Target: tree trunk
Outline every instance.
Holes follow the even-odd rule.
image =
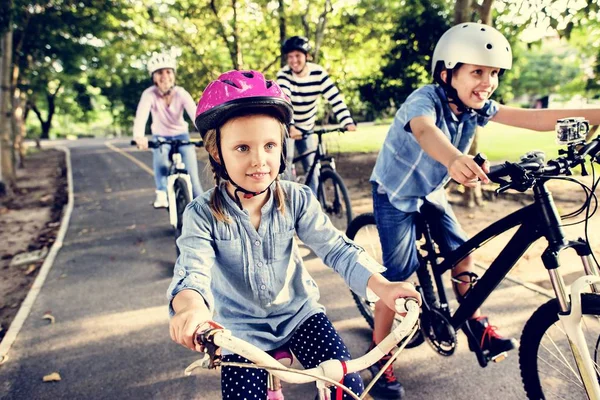
[[[12,141],[13,134],[12,129],[11,75],[12,67],[12,50],[13,37],[12,26],[9,22],[8,30],[1,36],[1,48],[2,52],[0,85],[0,191],[0,195],[11,194],[16,181]]]
[[[285,66],[287,62],[285,58],[285,55],[282,50],[282,47],[287,37],[286,26],[285,11],[285,7],[284,0],[279,0],[278,4],[279,18],[279,22],[280,44],[280,51],[281,57],[280,62],[280,66],[283,67]]]
[[[215,0],[210,0],[210,7],[216,19],[217,27],[218,32],[228,49],[232,63],[233,69],[239,70],[240,66],[240,60],[241,56],[239,56],[236,47],[239,44],[235,43],[231,43],[228,38],[228,35],[226,31],[225,26],[220,19],[217,7]],[[236,31],[235,25],[237,25],[235,19],[236,17],[235,0],[232,0],[234,8],[234,34],[235,42],[237,42]]]
[[[13,107],[14,111],[13,118],[13,127],[14,139],[13,143],[16,162],[16,168],[24,168],[24,162],[26,149],[24,145],[24,141],[26,134],[26,127],[25,123],[29,109],[26,105],[26,101],[25,94],[18,89],[16,89],[13,98]]]
[[[31,109],[36,115],[41,125],[41,132],[40,139],[49,139],[49,132],[51,128],[51,124],[53,116],[55,112],[55,99],[61,87],[62,83],[60,83],[54,93],[47,93],[46,95],[48,106],[47,118],[45,121],[43,118],[40,111],[37,107],[34,102],[28,102]]]
[[[243,69],[244,64],[243,59],[243,54],[241,50],[241,46],[239,40],[239,31],[237,21],[237,0],[232,0],[233,16],[232,24],[233,40],[233,46],[236,60],[237,68],[235,69]]]
[[[491,25],[492,23],[492,12],[494,0],[484,0],[481,5],[471,0],[456,0],[454,16],[454,24],[457,24],[471,21],[474,9],[478,11],[479,17],[484,24]],[[481,185],[474,188],[465,187],[465,191],[463,197],[463,204],[468,207],[480,206],[484,204]],[[474,156],[478,151],[478,137],[480,133],[480,128],[477,127],[472,144],[467,154]]]
[[[472,4],[472,0],[456,0],[454,14],[454,25],[465,22],[471,22]]]
[[[480,7],[480,20],[481,18],[483,24],[490,25],[491,27],[492,23],[492,13],[494,0],[484,0],[481,6]]]
[[[315,33],[315,45],[313,53],[314,61],[316,63],[318,63],[320,50],[324,37],[328,14],[333,11],[332,10],[331,0],[326,0],[323,12],[320,14]]]

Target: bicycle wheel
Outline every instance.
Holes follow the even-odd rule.
[[[319,176],[318,191],[318,198],[324,211],[326,212],[335,227],[344,232],[353,218],[350,198],[346,187],[341,177],[334,171],[330,169],[322,169]]]
[[[189,194],[188,186],[186,181],[181,178],[177,178],[174,183],[175,203],[177,219],[177,224],[175,230],[174,229],[175,240],[177,240],[181,234],[182,228],[182,223],[183,213],[187,205],[191,200]],[[180,253],[178,247],[176,245],[177,257]]]
[[[378,262],[382,265],[382,254],[380,241],[373,213],[366,213],[360,215],[353,219],[349,225],[346,235],[361,247]],[[371,302],[351,291],[352,296],[361,314],[372,329],[374,328],[374,319],[375,303]],[[409,348],[415,347],[423,343],[424,338],[419,330],[413,337],[406,347]],[[397,316],[394,326],[402,321]]]
[[[523,331],[519,353],[519,361],[523,383],[529,399],[588,399],[571,351],[566,334],[558,318],[559,307],[556,299],[552,299],[538,308],[527,322]],[[581,325],[595,368],[597,378],[600,377],[598,368],[600,344],[600,296],[593,294],[582,294],[582,318]]]

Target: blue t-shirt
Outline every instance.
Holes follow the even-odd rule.
[[[319,291],[315,282],[304,266],[295,235],[329,266],[342,276],[348,286],[359,295],[373,298],[371,293],[367,293],[367,283],[372,274],[386,270],[362,249],[335,228],[322,210],[318,201],[307,186],[288,181],[279,183],[286,194],[286,206],[284,214],[277,210],[272,185],[268,202],[263,206],[259,230],[253,226],[247,210],[241,210],[226,192],[224,185],[207,191],[189,203],[184,213],[182,234],[177,242],[181,253],[174,268],[174,276],[167,292],[169,301],[183,289],[193,289],[203,297],[213,315],[213,320],[232,331],[233,335],[266,351],[278,348],[287,342],[297,327],[316,313],[324,312],[324,308],[319,302]],[[211,195],[214,190],[221,191],[225,211],[232,223],[218,222],[208,208]]]
[[[397,209],[406,212],[418,211],[425,197],[436,203],[437,192],[449,181],[449,175],[446,167],[429,156],[421,147],[412,133],[409,124],[412,119],[421,116],[429,116],[457,149],[464,153],[470,148],[477,125],[484,126],[498,111],[498,103],[489,99],[481,110],[463,113],[457,116],[450,109],[444,90],[436,85],[427,85],[414,91],[397,112],[378,156],[370,181],[378,184],[378,192],[387,194],[390,201]]]

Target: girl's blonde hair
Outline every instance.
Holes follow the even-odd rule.
[[[220,222],[231,223],[229,216],[224,212],[223,199],[219,190],[215,189],[211,195],[209,206],[214,217]],[[216,163],[221,164],[222,160],[219,159],[219,155],[217,139],[216,129],[212,129],[207,131],[204,137],[204,147],[210,156]],[[285,206],[286,196],[279,182],[280,179],[278,175],[275,181],[275,200],[277,203],[277,208],[281,213],[285,213]],[[280,124],[281,132],[281,144],[283,153],[286,144],[285,139],[288,134],[286,125],[282,123],[278,120]],[[215,168],[213,164],[209,163],[217,187],[219,187],[223,178]],[[237,118],[243,117],[245,115],[239,115],[227,120],[231,121]],[[264,114],[270,116],[269,114]]]

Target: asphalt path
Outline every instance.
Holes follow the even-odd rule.
[[[173,343],[169,338],[167,305],[165,293],[171,278],[175,255],[174,241],[165,211],[153,209],[151,205],[154,196],[153,181],[148,171],[151,166],[151,153],[136,150],[125,139],[112,141],[84,140],[70,143],[74,185],[74,208],[64,243],[33,307],[9,353],[10,359],[0,366],[0,399],[220,399],[219,372],[204,370],[190,377],[184,377],[183,369],[198,358],[196,354]],[[396,364],[396,371],[406,389],[407,399],[525,399],[520,379],[516,352],[503,362],[480,369],[475,357],[468,349],[464,335],[460,332],[458,351],[451,357],[441,357],[426,344],[403,352]],[[324,265],[309,249],[303,248],[306,265],[320,286],[322,303],[327,307],[327,313],[355,357],[362,355],[369,345],[371,332],[358,312],[342,279]],[[484,310],[503,333],[518,338],[526,320],[547,298],[517,284],[505,281],[486,303]],[[313,385],[287,385],[285,387],[286,399],[314,399]],[[43,382],[42,377],[57,371],[62,379],[58,382]],[[54,324],[42,317],[47,313],[55,318]],[[208,175],[203,177],[203,185],[209,186]],[[204,159],[200,157],[200,169],[204,169]]]

